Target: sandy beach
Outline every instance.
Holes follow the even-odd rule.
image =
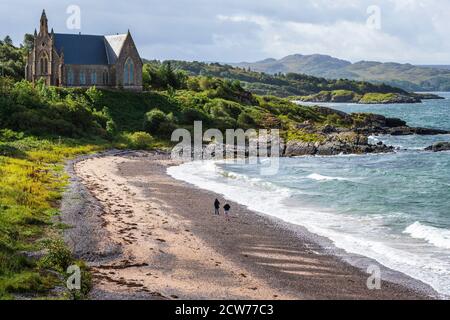
[[[87,261],[92,270],[94,287],[91,294],[91,299],[318,299],[428,299],[425,292],[413,287],[382,280],[381,290],[369,290],[366,285],[369,275],[332,254],[300,228],[290,227],[274,219],[255,213],[236,203],[224,200],[221,196],[176,180],[166,174],[167,167],[175,164],[166,155],[151,153],[119,153],[82,159],[68,165],[68,171],[72,175],[71,186],[64,197],[62,209],[62,221],[74,227],[66,231],[65,238],[77,256]],[[224,216],[213,216],[213,202],[216,197],[223,203],[228,202],[232,207],[231,221],[227,221]],[[417,283],[410,278],[409,283]]]

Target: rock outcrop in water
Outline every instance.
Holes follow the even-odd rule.
[[[449,151],[450,149],[450,142],[440,142],[433,144],[433,145],[426,148],[425,150],[427,151],[440,152],[445,151]]]
[[[355,154],[378,153],[385,153],[393,151],[393,147],[389,147],[382,143],[376,144],[378,145],[369,144],[367,136],[350,132],[344,132],[336,134],[331,134],[326,140],[317,142],[308,142],[291,140],[286,145],[285,156],[293,156],[316,155],[327,156],[343,154]]]
[[[416,128],[407,126],[406,122],[397,118],[389,118],[381,115],[360,113],[349,114],[324,107],[316,107],[316,111],[325,117],[333,116],[340,126],[328,124],[322,127],[318,127],[308,121],[297,126],[297,133],[292,138],[287,140],[284,156],[322,155],[356,154],[377,153],[385,153],[394,151],[393,147],[387,146],[381,142],[375,145],[369,143],[368,136],[373,135],[387,134],[396,135],[410,135],[414,134],[427,135],[448,134],[450,131],[425,128]]]
[[[332,91],[322,91],[313,95],[296,97],[297,101],[323,103],[347,103],[370,104],[405,104],[420,103],[424,100],[429,99],[443,99],[445,98],[432,94],[420,94],[403,92],[405,93],[379,93],[371,92],[363,94],[347,90],[336,90]]]
[[[347,103],[370,104],[401,104],[420,103],[426,99],[443,99],[442,97],[432,94],[420,94],[403,92],[405,93],[379,93],[371,92],[363,94],[347,90],[335,90],[333,91],[322,91],[313,95],[297,97],[298,101],[322,103]]]
[[[422,135],[428,135],[449,134],[450,131],[446,130],[434,129],[429,128],[411,127],[407,126],[406,122],[400,119],[396,118],[388,118],[381,115],[360,113],[356,113],[351,115],[356,120],[354,131],[363,134],[368,135],[387,134],[399,136],[402,135],[411,135],[415,134]]]
[[[315,107],[314,110],[322,121],[318,122],[307,120],[302,123],[297,123],[286,131],[281,131],[282,135],[277,143],[279,147],[279,155],[289,157],[311,155],[330,156],[342,154],[353,154],[386,153],[394,151],[394,147],[388,146],[381,142],[374,144],[370,143],[368,137],[372,135],[388,134],[395,135],[410,135],[415,134],[426,135],[446,134],[450,131],[424,128],[416,128],[407,126],[406,122],[397,118],[389,118],[381,115],[360,113],[348,114],[344,112],[324,107]],[[238,147],[231,145],[212,143],[205,145],[198,151],[205,158],[214,158],[218,152],[223,153],[224,157],[246,157],[253,156],[250,146],[259,145],[259,150],[267,148],[267,156],[271,155],[272,140],[261,136],[249,136],[245,147]],[[438,151],[449,146],[441,143],[432,149]],[[193,156],[195,151],[191,149]],[[182,149],[176,152],[181,153]]]

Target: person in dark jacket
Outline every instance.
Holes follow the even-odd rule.
[[[218,199],[215,199],[214,205],[215,211],[215,215],[220,215],[220,203]]]
[[[228,222],[230,219],[229,214],[231,207],[229,204],[225,204],[224,208],[224,212],[227,219]]]

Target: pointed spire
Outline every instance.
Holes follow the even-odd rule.
[[[35,29],[34,34],[35,38],[37,35],[37,30]]]
[[[41,16],[40,25],[40,34],[48,34],[48,20],[46,14],[45,9],[44,9]]]

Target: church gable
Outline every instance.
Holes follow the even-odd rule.
[[[137,49],[130,33],[128,32],[119,54],[116,64],[116,75],[117,83],[121,86],[127,88],[132,88],[138,86],[142,86],[142,68],[143,64]]]
[[[130,33],[128,33],[123,44],[121,51],[120,50],[119,60],[126,60],[126,59],[131,57],[134,61],[137,65],[138,64],[142,65],[142,61],[140,57],[139,53],[132,37]]]
[[[105,43],[108,60],[110,64],[115,64],[119,57],[123,47],[127,38],[127,34],[121,34],[123,35],[119,35],[105,36]]]

